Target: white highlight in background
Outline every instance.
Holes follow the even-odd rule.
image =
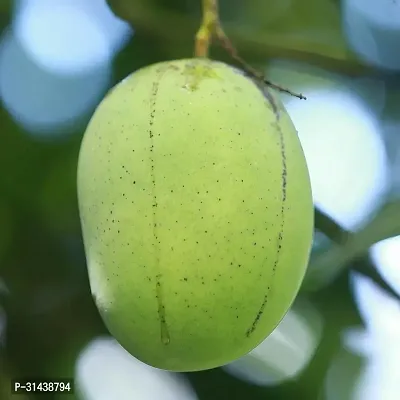
[[[379,242],[372,246],[370,253],[378,271],[386,281],[396,291],[400,294],[400,236],[396,236]]]
[[[4,32],[0,43],[0,97],[5,108],[24,129],[43,137],[53,137],[67,132],[75,126],[77,119],[89,115],[100,100],[111,81],[111,65],[103,63],[90,71],[89,73],[69,76],[54,74],[39,67],[26,53],[14,36],[11,30]]]
[[[382,140],[380,136],[376,119],[358,96],[346,91],[332,87],[326,90],[322,89],[315,90],[311,88],[307,93],[307,101],[299,101],[298,99],[284,97],[285,105],[297,129],[306,157],[310,172],[314,201],[320,208],[348,229],[354,229],[365,223],[379,206],[387,188],[388,174],[386,154]]]
[[[342,2],[343,4],[343,19],[344,31],[350,45],[357,54],[364,60],[375,66],[392,70],[400,70],[400,54],[398,50],[398,44],[400,40],[400,2],[397,0],[346,0]]]
[[[75,379],[81,399],[88,400],[108,400],[112,399],[125,400],[197,400],[196,395],[186,379],[180,374],[168,372],[153,368],[137,360],[127,352],[112,338],[96,338],[86,347],[78,358],[76,366]]]
[[[285,381],[295,378],[306,366],[313,356],[321,338],[322,328],[322,320],[319,314],[310,304],[303,302],[300,307],[297,302],[295,307],[290,309],[276,329],[258,346],[247,355],[223,367],[227,372],[238,378],[253,384],[264,386],[273,386],[278,385]]]
[[[20,0],[15,12],[13,27],[16,36],[21,43],[23,47],[40,66],[54,73],[72,74],[83,73],[109,61],[132,33],[129,25],[113,15],[105,0]]]
[[[344,339],[347,346],[355,352],[363,355],[367,358],[367,362],[358,381],[351,400],[374,400],[378,399],[397,400],[400,389],[400,370],[397,363],[400,358],[400,303],[385,291],[377,286],[372,280],[353,272],[352,281],[353,292],[360,313],[366,325],[366,330],[353,329],[347,332]]]

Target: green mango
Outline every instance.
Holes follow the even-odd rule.
[[[305,158],[295,128],[278,97],[267,98],[257,85],[240,71],[223,63],[204,59],[185,59],[159,63],[136,71],[113,88],[99,105],[88,126],[82,142],[78,168],[78,199],[91,288],[96,304],[109,331],[127,351],[140,360],[154,367],[174,371],[194,371],[214,368],[228,363],[248,353],[270,334],[288,311],[298,292],[308,264],[313,234],[313,206],[310,180]]]

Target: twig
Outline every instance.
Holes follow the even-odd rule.
[[[341,245],[345,244],[348,241],[352,234],[343,228],[336,222],[319,208],[315,207],[314,215],[315,223],[315,227],[327,236],[331,240],[335,243]]]
[[[268,86],[276,90],[304,100],[307,98],[304,95],[296,93],[288,89],[274,83],[270,81],[265,78],[264,74],[254,68],[245,61],[239,54],[237,50],[230,39],[225,33],[220,25],[218,23],[216,30],[216,37],[220,42],[222,46],[234,60],[236,60],[249,75],[256,79],[261,81]]]
[[[281,86],[270,81],[265,78],[264,74],[254,68],[245,61],[239,54],[236,48],[225,32],[220,21],[219,15],[218,0],[202,0],[202,7],[203,13],[202,22],[200,27],[196,34],[195,41],[195,57],[208,57],[209,49],[213,36],[217,39],[232,58],[238,62],[246,73],[252,77],[275,90],[282,92],[301,99],[306,99],[306,97]],[[274,104],[273,99],[268,95],[269,100]]]

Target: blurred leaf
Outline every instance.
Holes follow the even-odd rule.
[[[360,356],[350,352],[345,349],[341,349],[334,359],[325,379],[325,384],[321,393],[320,399],[329,400],[341,400],[354,398],[354,392],[355,386],[365,364],[365,360]]]
[[[151,32],[143,32],[139,35],[135,35],[127,44],[124,49],[117,54],[113,64],[115,80],[119,81],[136,70],[150,64],[155,63],[167,58],[167,54],[162,44],[162,39],[153,33]]]
[[[264,1],[250,2],[246,3],[248,8],[250,25],[242,26],[236,19],[224,23],[224,28],[231,39],[246,58],[266,61],[267,58],[286,58],[304,61],[321,66],[329,70],[334,70],[350,74],[373,70],[369,67],[364,65],[349,51],[342,33],[339,9],[329,0],[294,0],[288,12],[266,27],[253,23],[253,18],[260,20],[269,13],[269,3]],[[163,39],[165,47],[171,58],[184,57],[192,56],[194,36],[200,24],[200,18],[175,12],[173,8],[154,7],[154,1],[142,0],[106,0],[117,16],[132,23],[139,36],[143,32],[151,32],[156,33]],[[183,47],[186,54],[182,54]]]
[[[7,204],[0,198],[0,272],[2,265],[2,260],[3,256],[8,249],[13,239],[14,224],[14,220],[11,207]]]
[[[189,6],[194,6],[192,5],[198,6],[199,10],[201,6],[201,1],[197,0],[150,0],[154,5],[154,7],[160,7],[165,9],[169,9],[181,13],[187,13]]]
[[[282,0],[273,2],[260,1],[246,2],[246,12],[250,26],[247,31],[262,37],[270,37],[272,33],[281,35],[277,43],[283,42],[292,48],[298,51],[317,53],[330,57],[344,60],[354,58],[351,53],[348,47],[341,28],[341,20],[340,9],[329,0]],[[271,14],[276,17],[271,20]],[[258,25],[259,29],[255,29]]]
[[[348,240],[340,245],[335,245],[326,251],[319,253],[312,257],[304,283],[304,288],[310,290],[319,290],[334,279],[350,262],[367,251],[375,243],[394,236],[400,235],[400,200],[393,201],[385,205],[370,222],[363,228],[348,238]]]
[[[20,400],[29,400],[34,398],[27,394],[20,393],[17,395],[12,394],[11,391],[12,379],[16,376],[15,374],[11,375],[9,371],[8,365],[0,358],[0,400],[9,400],[17,398]]]
[[[3,196],[13,202],[17,202],[21,199],[30,199],[30,201],[24,201],[29,209],[31,201],[34,201],[35,190],[41,177],[38,173],[45,163],[48,157],[42,146],[32,140],[19,129],[10,117],[6,111],[2,108],[0,112],[2,143],[0,147],[0,187]]]
[[[10,13],[14,2],[14,0],[0,0],[0,13],[4,13],[6,14]]]
[[[50,228],[62,233],[77,232],[80,230],[76,188],[76,168],[78,157],[78,151],[71,153],[63,154],[61,158],[49,171],[39,192],[39,196],[38,200],[41,213],[41,218]]]
[[[344,229],[337,223],[325,213],[317,207],[315,207],[315,228],[326,235],[330,239],[334,242],[338,244],[342,244],[348,241],[349,237],[350,237],[350,233]]]
[[[383,111],[383,120],[391,120],[398,121],[400,117],[399,115],[400,93],[400,75],[394,75],[390,76],[386,79],[386,88],[387,86],[386,96],[385,107]]]

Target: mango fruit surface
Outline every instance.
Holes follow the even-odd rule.
[[[294,126],[279,99],[274,96],[274,107],[257,85],[238,70],[223,63],[204,59],[185,59],[156,64],[138,70],[114,87],[99,105],[92,118],[82,141],[78,169],[78,197],[91,289],[98,308],[109,331],[127,351],[140,360],[154,367],[175,371],[193,371],[214,368],[230,362],[248,353],[269,335],[279,323],[296,297],[307,267],[313,237],[313,205],[309,175],[304,155]]]

